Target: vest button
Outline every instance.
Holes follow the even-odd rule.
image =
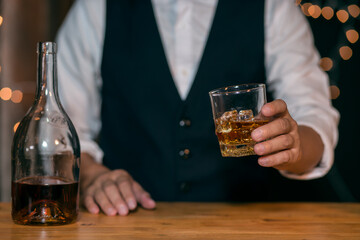
[[[183,193],[188,193],[190,191],[191,187],[190,183],[186,182],[182,182],[180,185],[180,191]]]
[[[191,125],[191,121],[188,119],[182,119],[181,121],[180,119],[179,125],[182,127],[190,127]]]
[[[183,158],[184,159],[188,159],[190,156],[190,150],[188,149],[184,149],[179,151],[179,156]]]

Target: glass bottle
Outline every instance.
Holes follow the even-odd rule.
[[[57,225],[71,223],[77,220],[79,208],[79,183],[80,149],[78,137],[73,125],[63,108],[60,102],[57,89],[56,42],[39,42],[37,48],[38,59],[37,88],[34,103],[20,123],[14,136],[12,147],[12,218],[15,223],[33,225]]]

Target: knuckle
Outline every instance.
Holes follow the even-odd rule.
[[[287,131],[289,129],[290,125],[289,120],[285,118],[281,118],[280,120],[279,118],[279,123],[280,127],[283,131]]]
[[[102,187],[100,186],[102,186],[104,182],[108,181],[108,176],[106,175],[101,175],[95,179],[92,185],[95,189],[100,188]]]
[[[283,154],[283,163],[285,163],[285,164],[290,162],[291,156],[291,155],[290,151],[284,151]]]
[[[113,180],[109,179],[107,179],[103,181],[102,182],[101,184],[103,188],[105,188],[113,185]]]
[[[282,111],[287,109],[287,105],[285,101],[282,99],[278,99],[273,102],[276,102],[276,105],[279,109],[280,110]]]
[[[269,153],[267,152],[272,152],[272,146],[271,144],[267,142],[262,142],[264,143],[261,143],[263,148],[261,152],[264,154]]]
[[[84,196],[89,196],[93,195],[95,191],[95,187],[93,185],[91,186],[90,186],[84,189],[83,192]]]
[[[284,148],[288,148],[292,147],[292,146],[294,142],[293,138],[289,135],[285,135],[284,134],[283,139]]]
[[[290,122],[291,128],[297,131],[298,129],[298,125],[296,121],[292,119]]]
[[[113,184],[108,184],[103,186],[103,190],[108,193],[113,191]]]
[[[119,183],[125,181],[131,181],[131,179],[132,179],[130,175],[127,171],[120,169],[118,170],[114,170],[114,178],[113,178],[115,182]]]
[[[118,170],[115,170],[112,172],[116,175],[121,176],[128,176],[129,175],[127,171],[122,169],[116,169]]]
[[[283,106],[287,107],[287,106],[286,102],[282,99],[279,99],[280,103],[284,105]]]
[[[95,179],[94,183],[97,184],[102,182],[108,178],[109,178],[109,174],[107,173],[103,173],[101,174],[95,178]]]
[[[131,178],[127,175],[121,175],[123,176],[118,176],[115,181],[119,186],[123,184],[130,184],[131,182]]]
[[[143,188],[142,188],[140,184],[135,181],[133,181],[132,187],[135,193],[144,192],[145,192]]]
[[[120,178],[117,180],[117,184],[119,188],[123,188],[129,186],[131,183],[130,179],[126,178]]]

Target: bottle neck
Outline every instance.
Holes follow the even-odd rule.
[[[51,103],[58,104],[57,78],[56,57],[56,53],[38,52],[38,71],[37,75],[38,75],[36,95],[35,98],[39,104],[44,105],[42,104],[47,104]]]

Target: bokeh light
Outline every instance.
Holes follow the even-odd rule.
[[[320,63],[319,63],[321,68],[325,71],[330,71],[333,67],[333,63],[332,59],[328,57],[325,57],[320,59]]]
[[[333,100],[338,98],[340,95],[340,89],[335,85],[331,85],[330,88],[330,96],[332,100],[333,98]]]
[[[1,15],[0,17],[0,27],[2,25],[3,21],[3,17]]]
[[[310,16],[309,9],[312,5],[311,3],[303,3],[305,4],[301,5],[301,8],[303,12],[306,16]]]
[[[322,13],[321,8],[317,5],[313,5],[308,8],[308,13],[309,11],[310,16],[316,19],[316,18],[320,17],[321,13]]]
[[[351,16],[355,18],[357,18],[360,14],[360,10],[359,6],[358,6],[354,4],[353,5],[349,5],[348,8],[348,10]]]
[[[339,21],[343,23],[344,23],[349,19],[349,15],[347,11],[343,10],[338,10],[340,11],[337,11],[336,15]]]
[[[351,48],[347,46],[344,46],[340,48],[339,51],[340,55],[343,60],[349,60],[352,56],[353,52]]]
[[[12,94],[12,90],[10,88],[6,87],[4,89],[3,87],[0,91],[0,98],[5,101],[9,100],[10,99],[11,99]]]
[[[19,90],[16,90],[12,92],[11,101],[15,103],[20,103],[22,101],[23,97],[23,93]]]
[[[357,42],[359,38],[359,34],[356,30],[352,29],[351,29],[347,31],[346,32],[346,36],[349,42],[351,43],[355,43]]]
[[[334,11],[331,7],[327,6],[323,8],[322,9],[322,15],[325,19],[330,20],[334,15]]]

